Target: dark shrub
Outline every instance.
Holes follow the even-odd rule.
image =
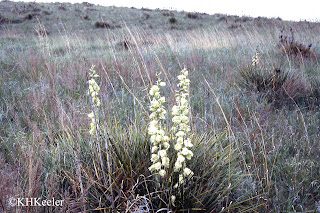
[[[232,24],[227,28],[231,29],[235,29],[240,28],[243,26],[240,24]]]
[[[198,19],[199,17],[199,15],[195,13],[187,13],[186,17],[192,19]]]
[[[96,22],[95,25],[96,28],[99,28],[112,29],[115,27],[106,22]]]
[[[0,24],[4,24],[9,23],[9,19],[5,17],[0,15]]]
[[[45,10],[42,12],[44,15],[51,15],[52,13],[52,12]]]
[[[264,67],[259,65],[257,66],[250,65],[242,67],[239,71],[240,77],[238,81],[239,86],[246,89],[250,93],[255,93],[258,101],[261,102],[265,101],[275,108],[289,107],[289,109],[293,109],[298,106],[303,109],[312,109],[320,107],[320,80],[307,81],[300,75],[296,73],[289,73],[279,68]]]
[[[127,50],[132,46],[131,42],[128,40],[124,40],[122,41],[117,44],[119,48],[120,47],[122,49]]]
[[[162,15],[165,16],[172,16],[173,18],[174,14],[175,13],[169,12],[163,12]]]
[[[284,54],[286,54],[290,56],[297,56],[301,57],[310,58],[310,57],[314,58],[316,57],[315,53],[311,50],[312,44],[307,45],[307,46],[301,43],[296,41],[294,37],[294,33],[292,29],[290,29],[290,36],[287,36],[283,35],[283,30],[282,30],[280,35],[279,36],[279,43],[278,45]]]
[[[218,18],[218,21],[221,22],[228,22],[228,18],[226,16],[222,16]]]
[[[153,11],[151,9],[145,8],[142,7],[141,10],[146,11]]]
[[[141,16],[141,18],[145,19],[149,19],[151,17],[150,14],[146,13],[143,13]]]
[[[9,23],[16,24],[22,23],[24,20],[19,19],[15,19],[13,20],[9,20]]]
[[[41,9],[36,7],[35,8],[34,7],[32,11],[35,12],[41,12]]]
[[[65,6],[61,5],[58,7],[59,10],[66,11],[67,9]]]
[[[82,5],[89,7],[93,6],[95,5],[88,2],[82,2]]]
[[[177,23],[177,19],[173,17],[169,18],[169,23],[172,24],[176,24]]]
[[[24,18],[30,20],[33,18],[33,14],[27,14],[27,16],[26,14]]]

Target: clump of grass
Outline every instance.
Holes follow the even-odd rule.
[[[295,40],[294,35],[293,29],[291,27],[290,31],[290,35],[288,36],[284,35],[282,30],[279,36],[279,43],[278,45],[281,49],[284,54],[291,56],[295,56],[307,58],[314,58],[316,57],[315,53],[311,50],[312,44],[306,45],[303,44]]]

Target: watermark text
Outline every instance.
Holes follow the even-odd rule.
[[[18,206],[24,207],[25,206],[34,206],[32,207],[39,206],[49,206],[55,207],[55,206],[59,207],[63,206],[63,204],[64,200],[58,200],[54,198],[50,199],[32,198],[13,198],[13,197],[9,199],[9,204],[11,207]]]

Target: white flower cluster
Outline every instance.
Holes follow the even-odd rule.
[[[169,137],[165,133],[163,126],[164,126],[163,122],[165,118],[166,111],[163,106],[163,104],[165,101],[165,97],[161,97],[159,90],[159,86],[162,87],[166,85],[165,82],[161,82],[161,80],[158,76],[158,80],[156,84],[152,86],[149,93],[152,98],[150,109],[151,113],[149,117],[150,121],[148,129],[148,133],[151,137],[150,138],[152,146],[151,153],[152,151],[151,160],[152,164],[149,168],[150,172],[157,171],[163,178],[166,174],[166,169],[169,168],[169,164],[170,160],[167,156],[167,151],[170,147],[169,142]]]
[[[189,85],[190,81],[188,78],[188,71],[185,69],[183,69],[178,77],[179,81],[178,85],[177,85],[179,89],[176,96],[177,105],[173,106],[172,111],[173,118],[172,119],[174,125],[173,129],[175,133],[176,143],[174,148],[177,152],[177,159],[174,166],[174,171],[179,173],[179,179],[178,183],[174,186],[175,188],[184,183],[184,178],[186,177],[190,178],[193,176],[193,172],[188,168],[186,166],[186,159],[189,160],[193,157],[193,152],[189,148],[193,146],[190,137],[188,137],[188,132],[190,132],[189,119],[188,117],[189,113],[188,99],[189,97]]]
[[[93,64],[89,71],[90,79],[88,82],[89,84],[89,89],[88,93],[91,95],[93,104],[98,107],[100,106],[100,98],[99,100],[98,95],[100,88],[94,79],[99,77],[99,75],[97,75],[94,69],[95,67]]]
[[[90,79],[88,82],[89,84],[89,89],[88,94],[91,95],[92,101],[94,108],[95,109],[101,105],[100,100],[98,97],[98,95],[100,88],[94,79],[99,77],[99,75],[97,75],[94,69],[95,67],[93,64],[89,71]],[[89,133],[92,135],[93,135],[96,129],[96,124],[95,115],[93,111],[92,112],[88,114],[88,116],[91,120]]]
[[[259,53],[256,51],[254,56],[252,58],[252,66],[255,67],[259,65]]]

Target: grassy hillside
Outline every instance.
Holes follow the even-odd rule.
[[[282,21],[278,19],[256,18],[130,8],[106,7],[87,4],[67,4],[55,3],[45,4],[2,1],[0,7],[0,211],[13,212],[162,212],[320,212],[320,64],[320,23]],[[172,186],[179,179],[173,168],[177,154],[174,148],[176,141],[172,128],[172,107],[177,104],[178,76],[183,68],[188,68],[190,82],[188,99],[190,132],[193,156],[186,164],[195,174],[178,188]],[[168,153],[170,163],[165,179],[147,169],[151,166],[151,144],[148,132],[150,109],[150,88],[156,83],[158,74],[167,85],[161,88],[161,96],[165,96],[164,107],[167,111],[163,127],[170,138]],[[18,198],[37,197],[42,200],[56,198],[64,201],[63,205],[50,207],[10,206],[10,197]],[[98,76],[96,81],[100,88],[99,95],[101,106],[97,107],[88,93],[89,71],[93,64]],[[95,135],[89,133],[91,120],[87,115],[93,111],[95,115]],[[172,194],[176,196],[175,202],[171,198]]]

